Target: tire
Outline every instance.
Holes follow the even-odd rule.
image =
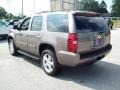
[[[14,56],[18,55],[17,49],[14,43],[14,41],[15,40],[11,39],[9,41],[9,48],[10,54]]]
[[[113,29],[113,26],[111,26],[111,29]]]
[[[41,56],[42,62],[41,61],[42,67],[45,73],[51,76],[54,76],[58,74],[60,70],[59,65],[57,61],[56,54],[51,50],[47,49],[43,51]]]

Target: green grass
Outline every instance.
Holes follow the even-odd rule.
[[[113,28],[120,28],[120,20],[113,20]]]

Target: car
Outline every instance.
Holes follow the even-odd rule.
[[[18,25],[25,19],[21,19],[19,20],[15,22],[14,23],[13,27],[15,25]]]
[[[9,21],[9,25],[13,25],[12,26],[20,21],[18,20],[20,19],[13,19]]]
[[[5,24],[5,23],[0,21],[0,39],[7,38],[9,31],[11,28]]]
[[[110,30],[107,25],[105,21],[98,13],[85,11],[57,11],[53,12],[42,12],[31,17],[25,18],[19,25],[15,25],[8,35],[8,39],[9,49],[11,55],[18,55],[18,53],[23,53],[23,54],[40,58],[41,63],[42,67],[46,74],[53,76],[57,74],[60,70],[62,65],[63,66],[68,66],[75,67],[81,64],[93,64],[98,61],[105,57],[111,50],[112,49],[112,45],[110,43]]]

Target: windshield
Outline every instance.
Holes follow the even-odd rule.
[[[107,24],[106,24],[105,20],[101,17],[92,17],[78,16],[74,16],[75,23],[76,25],[77,31],[81,31],[79,32],[84,31],[82,32],[90,31],[94,31],[92,32],[97,31],[104,31],[108,30]]]

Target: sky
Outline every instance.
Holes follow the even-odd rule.
[[[50,0],[28,0],[23,0],[24,4],[23,6],[24,10],[24,14],[28,16],[32,15],[33,14],[35,13],[33,12],[38,13],[42,11],[46,11],[50,10]],[[1,6],[6,9],[6,11],[14,14],[15,15],[19,15],[22,11],[22,0],[0,0],[0,6]],[[106,3],[108,7],[108,11],[112,10],[110,8],[112,4],[112,0],[104,0]],[[95,0],[100,2],[103,0]],[[34,1],[35,1],[35,10],[34,7]]]

